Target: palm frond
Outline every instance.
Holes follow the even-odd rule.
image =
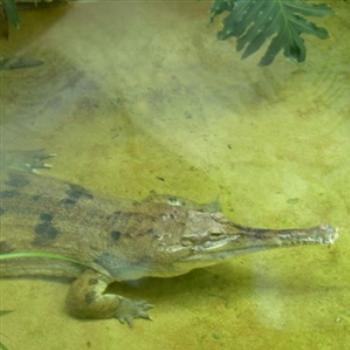
[[[20,23],[18,14],[15,2],[15,0],[0,0],[0,5],[2,5],[3,9],[9,24],[16,27],[19,27],[19,23]]]
[[[328,33],[325,28],[319,27],[305,18],[305,16],[313,16],[322,17],[331,14],[332,10],[327,5],[321,4],[316,5],[308,3],[302,0],[215,0],[211,12],[213,18],[226,11],[230,13],[223,19],[223,28],[218,34],[218,38],[224,40],[231,37],[237,37],[237,51],[243,50],[242,58],[246,58],[260,49],[263,44],[270,39],[270,43],[265,54],[260,61],[260,65],[267,65],[272,63],[277,54],[282,50],[285,56],[300,62],[304,61],[306,56],[306,49],[301,34],[312,34],[323,40],[328,37]]]

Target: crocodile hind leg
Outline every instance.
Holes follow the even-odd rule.
[[[105,292],[109,284],[114,281],[93,270],[87,270],[72,283],[67,298],[67,306],[70,313],[74,316],[80,318],[91,318],[95,319],[110,318],[117,318],[122,324],[127,323],[130,327],[134,319],[139,318],[151,320],[148,312],[153,306],[144,301],[134,301],[118,295]]]

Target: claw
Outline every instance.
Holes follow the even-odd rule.
[[[126,321],[127,325],[131,328],[133,327],[133,319],[131,318],[127,318]]]
[[[131,329],[133,326],[133,319],[130,317],[126,317],[122,318],[118,318],[119,322],[124,325],[125,324],[127,324]]]
[[[134,319],[140,318],[148,320],[151,320],[151,318],[148,314],[148,310],[154,307],[153,305],[148,303],[144,301],[134,301],[127,299],[123,299],[120,304],[117,311],[116,316],[120,323],[124,324],[127,323],[129,327],[132,327]]]
[[[50,169],[52,168],[52,164],[44,162],[46,160],[52,158],[56,156],[56,154],[54,153],[47,154],[43,149],[39,149],[39,150],[24,152],[23,153],[22,157],[24,157],[30,160],[23,164],[29,171],[35,174],[39,174],[40,173],[40,169]]]
[[[143,319],[150,320],[152,320],[150,315],[146,312],[140,312],[138,316]]]

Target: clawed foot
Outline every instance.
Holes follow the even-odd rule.
[[[50,154],[46,152],[46,151],[42,149],[37,150],[23,151],[9,151],[4,154],[5,158],[4,159],[8,162],[7,167],[16,169],[28,171],[32,173],[37,174],[42,169],[48,169],[53,166],[45,161],[56,156],[56,154]]]
[[[123,324],[127,323],[131,327],[135,318],[140,318],[148,320],[152,320],[148,313],[148,310],[152,309],[154,306],[144,301],[134,301],[129,299],[123,298],[120,303],[116,311],[116,318]]]
[[[49,169],[53,166],[50,163],[46,163],[45,161],[56,156],[57,155],[53,153],[49,154],[44,151],[45,150],[39,149],[41,150],[29,151],[28,150],[29,159],[29,163],[28,160],[25,164],[26,168],[33,173],[38,173],[40,169]]]

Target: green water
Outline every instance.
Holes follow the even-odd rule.
[[[348,349],[350,342],[350,87],[350,6],[344,1],[331,1],[337,15],[321,21],[331,32],[330,39],[323,41],[307,37],[308,57],[306,64],[296,65],[279,57],[272,66],[262,69],[256,66],[260,55],[241,62],[231,43],[216,41],[214,27],[207,24],[209,3],[193,1],[104,1],[96,4],[90,2],[22,12],[22,30],[11,33],[11,41],[0,41],[0,48],[4,55],[21,54],[43,60],[45,65],[34,68],[1,72],[1,147],[20,149],[44,148],[58,154],[49,175],[78,183],[103,196],[117,196],[140,199],[152,191],[177,195],[200,202],[220,201],[226,215],[244,225],[274,227],[305,226],[328,222],[340,228],[340,238],[333,247],[316,246],[276,250],[237,258],[231,262],[171,279],[149,279],[133,285],[115,285],[116,290],[129,296],[145,299],[157,306],[152,312],[153,322],[137,321],[132,330],[114,321],[79,321],[68,316],[64,309],[64,300],[69,284],[54,280],[0,280],[0,310],[16,310],[0,318],[0,340],[10,349],[103,349],[153,349]]]

